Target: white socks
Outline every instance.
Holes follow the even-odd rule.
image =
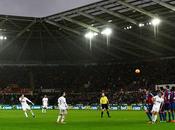
[[[59,123],[62,116],[60,114],[57,119],[57,123],[58,121]]]
[[[63,123],[65,118],[65,116],[63,114],[61,121],[61,123]]]
[[[28,116],[27,112],[24,112],[24,113],[26,117],[27,119],[28,117]]]
[[[28,118],[28,115],[26,111],[24,113],[26,118]],[[30,113],[33,115],[31,116],[35,116],[33,112],[31,110]]]
[[[30,111],[32,115],[33,117],[34,115],[33,111]]]
[[[156,122],[157,118],[157,115],[152,115],[152,121],[155,122]]]
[[[59,115],[57,119],[58,124],[59,122],[64,123],[65,116],[63,115]]]
[[[46,113],[46,109],[42,109],[42,113]]]

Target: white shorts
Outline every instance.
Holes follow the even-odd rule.
[[[42,107],[47,109],[48,107],[48,105],[47,104],[43,104],[43,106]]]
[[[67,110],[65,109],[60,109],[60,113],[58,114],[62,115],[66,115],[67,114]]]
[[[152,112],[159,112],[160,110],[160,106],[153,105]]]
[[[30,110],[31,110],[30,106],[28,105],[22,105],[22,109],[23,111]]]

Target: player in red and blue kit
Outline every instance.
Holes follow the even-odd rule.
[[[164,93],[164,104],[165,102],[164,107],[166,114],[168,111],[168,118],[169,116],[168,121],[171,122],[171,91],[169,86],[166,86],[166,89]],[[165,117],[166,117],[166,116],[165,115]]]
[[[146,91],[145,97],[146,107],[146,111],[145,111],[149,119],[149,121],[152,121],[152,115],[151,111],[153,106],[153,102],[152,97],[153,99],[153,94],[148,91]]]
[[[160,122],[166,122],[166,118],[165,105],[166,104],[162,103],[161,106],[159,113],[160,118]],[[160,88],[160,93],[161,91],[163,98],[164,96],[164,91],[165,91],[163,87]]]
[[[172,118],[172,122],[175,122],[175,115],[174,117],[175,109],[175,87],[172,87],[171,96],[171,110]]]

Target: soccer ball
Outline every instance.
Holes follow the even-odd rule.
[[[138,74],[140,74],[141,70],[140,72],[140,69],[135,69],[135,73]]]

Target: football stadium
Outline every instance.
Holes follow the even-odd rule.
[[[175,129],[175,0],[0,0],[0,130],[105,130],[153,130],[157,129],[162,130],[171,130]]]

